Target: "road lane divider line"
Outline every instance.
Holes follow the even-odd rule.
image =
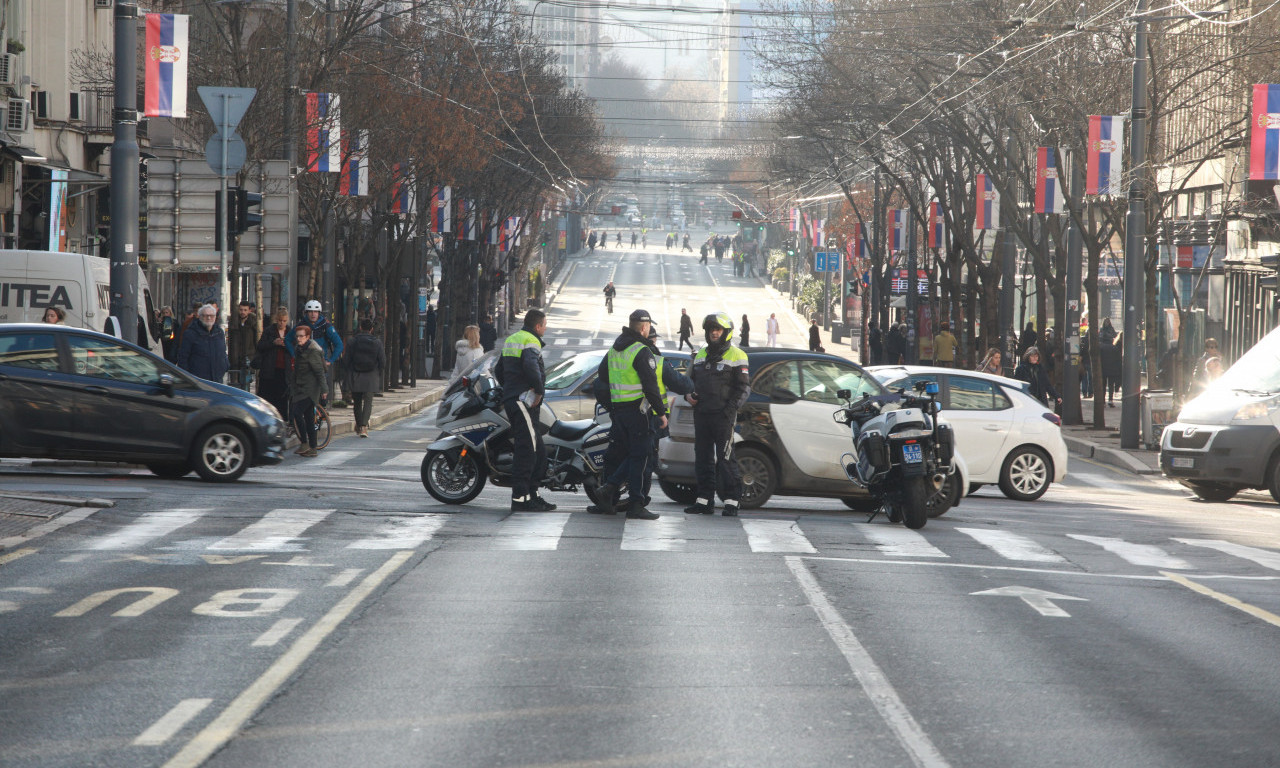
[[[349,585],[363,570],[362,568],[345,568],[333,577],[330,581],[326,583],[326,587],[344,587]]]
[[[276,645],[279,641],[290,634],[304,620],[300,618],[290,618],[286,619],[280,619],[251,643],[251,647],[268,647]]]
[[[175,705],[172,709],[144,731],[132,742],[132,746],[160,746],[177,734],[187,723],[207,707],[214,700],[210,698],[184,699]]]
[[[309,629],[255,681],[235,698],[218,717],[195,736],[175,755],[164,764],[164,768],[197,768],[232,738],[239,730],[288,680],[300,666],[341,623],[392,574],[413,556],[413,551],[400,551],[391,556],[385,563],[363,580]]]
[[[826,596],[820,586],[799,557],[786,556],[785,561],[823,626],[846,660],[867,696],[898,739],[917,768],[948,768],[949,764],[911,714],[886,676]]]
[[[0,565],[4,565],[28,555],[35,554],[38,550],[34,548],[24,548],[6,554],[0,555]]]
[[[1280,616],[1258,607],[1244,602],[1239,599],[1204,586],[1179,574],[1161,571],[1161,574],[1171,580],[1193,591],[1218,601],[1277,627],[1280,627]]]

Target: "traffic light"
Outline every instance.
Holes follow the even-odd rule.
[[[228,229],[234,234],[238,235],[251,228],[261,226],[263,218],[261,212],[262,195],[258,193],[253,193],[241,188],[234,188],[235,198],[235,229]]]
[[[239,233],[238,207],[235,201],[235,196],[238,188],[232,187],[227,190],[224,198],[221,192],[215,194],[215,250],[223,251],[222,238],[224,229],[223,225],[225,221],[225,230],[232,239]]]

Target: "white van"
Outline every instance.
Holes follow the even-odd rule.
[[[1160,466],[1165,475],[1179,482],[1206,501],[1226,501],[1245,488],[1266,489],[1280,503],[1280,328],[1263,338],[1202,393],[1183,407],[1176,421],[1165,428],[1161,441]]]
[[[63,309],[66,314],[65,323],[69,326],[101,331],[106,330],[110,309],[110,261],[105,258],[83,254],[26,250],[0,250],[0,323],[42,323],[45,309],[51,305]],[[145,272],[139,267],[138,282],[140,299],[139,314],[147,319],[156,317]],[[151,348],[159,346],[149,333],[148,338],[139,342],[140,346]]]

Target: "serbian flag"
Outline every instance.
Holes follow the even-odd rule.
[[[1253,89],[1252,126],[1250,152],[1250,180],[1273,180],[1280,179],[1280,85],[1268,84],[1254,84]]]
[[[461,239],[467,241],[474,241],[478,239],[478,218],[475,204],[473,200],[465,199],[460,199],[459,204],[458,230]]]
[[[1122,153],[1124,138],[1123,116],[1090,116],[1087,155],[1086,195],[1121,195]]]
[[[521,217],[512,216],[507,218],[505,223],[501,230],[499,247],[502,252],[508,252],[518,246],[520,241],[521,223]]]
[[[413,215],[416,206],[415,186],[412,171],[407,163],[395,163],[392,167],[391,213],[401,215]]]
[[[342,160],[341,145],[340,104],[339,94],[318,93],[310,92],[305,95],[307,124],[306,145],[306,171],[311,172],[340,172]]]
[[[1062,187],[1063,181],[1058,170],[1055,147],[1038,147],[1037,154],[1034,212],[1038,214],[1056,214],[1064,211],[1064,199]]]
[[[928,248],[936,249],[942,247],[943,239],[943,217],[941,209],[940,202],[935,200],[929,203],[928,236]]]
[[[496,211],[489,216],[489,225],[487,235],[487,244],[492,245],[499,245],[501,237],[500,234],[500,224]]]
[[[994,188],[990,179],[986,174],[979,173],[976,180],[976,204],[975,229],[999,229],[1000,210],[999,193]]]
[[[173,14],[146,14],[145,53],[145,88],[144,111],[145,116],[185,118],[187,96],[188,24],[189,16]]]
[[[813,219],[812,226],[813,244],[815,248],[820,248],[824,246],[825,240],[825,219]]]
[[[452,195],[450,186],[435,186],[432,192],[432,206],[431,231],[435,233],[452,233]]]
[[[369,130],[361,130],[354,132],[344,132],[344,145],[343,152],[345,159],[339,182],[339,194],[345,196],[367,196],[369,192],[369,160],[368,156]]]
[[[907,246],[907,234],[906,230],[909,213],[909,209],[893,209],[891,213],[890,238],[890,252],[905,250]]]
[[[866,259],[867,253],[867,244],[864,232],[864,225],[861,223],[855,223],[853,229],[853,235],[849,243],[849,253],[850,257],[856,260]]]
[[[801,231],[801,213],[799,208],[791,208],[791,219],[790,232],[797,232]]]

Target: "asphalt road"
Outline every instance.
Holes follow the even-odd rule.
[[[507,490],[490,487],[465,508],[447,508],[428,498],[417,477],[422,448],[435,432],[428,412],[361,439],[345,435],[309,463],[295,457],[224,487],[121,469],[39,468],[0,461],[0,489],[115,499],[115,507],[64,515],[65,525],[0,553],[0,766],[872,766],[1261,766],[1279,763],[1280,522],[1275,504],[1258,495],[1220,504],[1195,502],[1173,484],[1074,459],[1067,480],[1035,503],[1015,503],[986,487],[919,532],[850,512],[838,501],[782,497],[738,519],[685,517],[674,503],[657,502],[658,522],[586,515],[582,497],[554,493],[555,513],[510,515]],[[611,271],[619,288],[618,313],[642,305],[673,331],[682,305],[697,317],[724,306],[734,313],[776,311],[763,290],[694,255],[629,253],[629,247],[594,266],[580,264],[553,308],[550,352],[587,346],[553,341],[610,336],[625,315],[605,316],[599,290]]]

